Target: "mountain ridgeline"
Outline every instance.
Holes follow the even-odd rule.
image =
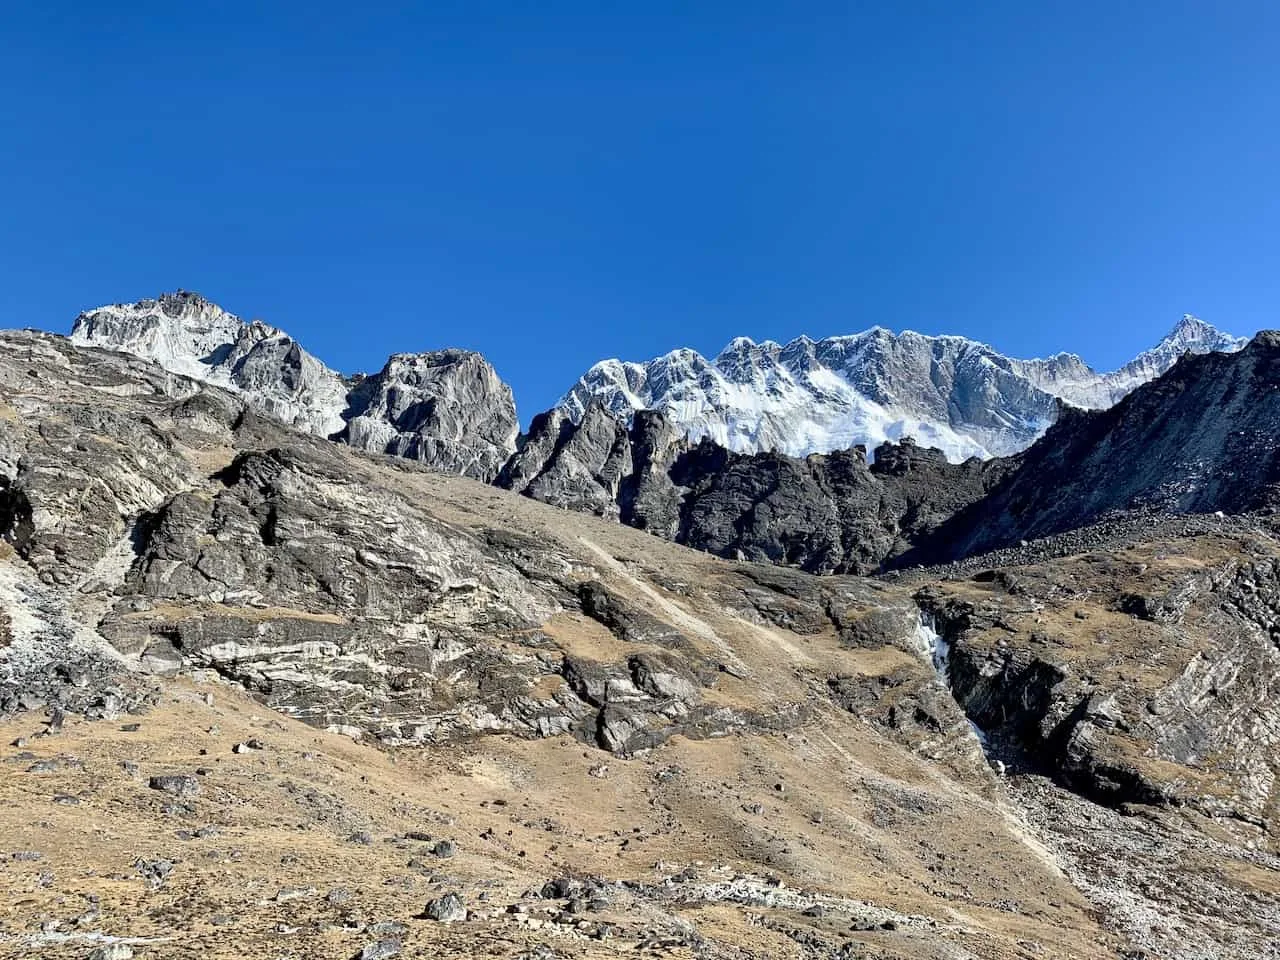
[[[1025,449],[1056,419],[1059,399],[1081,408],[1107,408],[1137,386],[1165,372],[1185,352],[1233,351],[1245,343],[1187,315],[1158,345],[1109,374],[1093,371],[1076,355],[1062,353],[1046,359],[1024,360],[1005,357],[986,345],[959,336],[926,336],[909,331],[896,335],[879,326],[855,335],[813,340],[803,336],[784,345],[736,338],[712,362],[685,348],[641,364],[607,360],[593,366],[557,405],[575,421],[594,398],[624,421],[640,409],[658,409],[694,439],[707,437],[739,453],[776,451],[797,457],[862,445],[868,449],[909,436],[921,445],[938,448],[952,461],[1006,455]]]
[[[232,390],[253,407],[289,425],[370,452],[412,459],[571,510],[602,516],[719,556],[794,566],[816,573],[868,573],[896,566],[950,561],[1131,512],[1239,512],[1270,507],[1277,477],[1273,454],[1280,416],[1274,394],[1280,340],[1268,332],[1247,343],[1186,316],[1162,342],[1114,372],[1097,374],[1072,354],[1031,361],[1011,359],[966,339],[872,330],[850,337],[757,344],[740,337],[712,362],[684,349],[645,364],[599,363],[521,437],[512,393],[481,355],[457,349],[394,355],[377,374],[346,378],[325,366],[285,333],[260,322],[244,322],[195,294],[182,292],[83,313],[72,330],[72,343],[134,354],[175,373]]]
[[[69,337],[74,344],[126,352],[157,363],[168,371],[238,392],[258,410],[306,432],[341,440],[357,448],[425,462],[439,469],[489,481],[514,449],[519,430],[511,391],[484,358],[470,351],[449,350],[393,355],[378,373],[347,379],[326,366],[284,332],[258,321],[245,322],[194,293],[182,291],[130,304],[111,305],[80,314]]]

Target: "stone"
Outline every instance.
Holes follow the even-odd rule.
[[[149,785],[151,789],[182,798],[192,798],[200,795],[200,787],[196,777],[189,775],[181,774],[179,775],[155,775],[150,778]]]
[[[304,899],[314,896],[317,893],[315,887],[309,886],[305,887],[288,887],[279,889],[275,895],[274,900],[281,903]]]
[[[135,868],[143,877],[150,889],[155,890],[160,888],[173,870],[175,865],[173,861],[164,859],[147,860],[139,857],[134,863]]]
[[[460,922],[466,919],[467,913],[462,897],[457,892],[449,892],[428,902],[422,914],[422,918],[444,923]]]
[[[385,960],[399,955],[403,948],[403,941],[397,938],[386,938],[364,946],[356,956],[356,960]]]

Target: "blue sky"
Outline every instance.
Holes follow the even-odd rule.
[[[552,403],[591,362],[610,355],[639,360],[685,344],[712,355],[734,335],[779,339],[853,332],[874,324],[972,336],[1019,356],[1074,350],[1099,367],[1113,367],[1156,340],[1187,310],[1238,334],[1280,324],[1280,63],[1274,53],[1280,7],[1266,3],[751,3],[446,3],[51,3],[10,6],[0,38],[0,324],[65,330],[80,309],[183,287],[285,328],[344,372],[378,367],[389,352],[456,345],[482,350],[514,386],[523,419]]]

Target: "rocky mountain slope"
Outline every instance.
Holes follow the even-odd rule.
[[[1104,551],[1044,564],[874,581],[719,559],[613,523],[399,459],[369,456],[259,417],[247,398],[133,358],[34,333],[0,333],[0,714],[0,804],[0,955],[81,958],[98,947],[156,957],[628,956],[953,958],[1266,956],[1280,940],[1276,714],[1280,657],[1274,632],[1280,541],[1266,525],[1209,516],[1181,531],[1151,528]],[[652,418],[652,431],[626,434],[633,470],[584,468],[601,489],[684,442]],[[958,468],[910,448],[886,450],[874,466],[886,476]],[[662,493],[639,478],[627,507],[660,517]]]
[[[627,428],[594,399],[576,424],[560,410],[539,416],[495,483],[556,506],[611,518],[673,541],[726,557],[796,566],[813,573],[868,573],[909,549],[962,508],[984,496],[1014,465],[1010,460],[949,464],[940,451],[917,447],[908,440],[879,447],[870,463],[863,447],[800,459],[777,454],[735,454],[705,438],[694,445],[658,411],[638,411]]]
[[[870,451],[885,442],[910,437],[920,445],[941,449],[950,461],[1008,455],[1027,448],[1058,417],[1058,398],[1084,408],[1107,408],[1138,385],[1164,373],[1184,352],[1233,351],[1245,342],[1188,315],[1159,344],[1116,371],[1098,374],[1071,353],[1033,361],[1007,358],[986,345],[960,337],[930,337],[907,331],[897,335],[879,326],[860,334],[813,341],[803,336],[784,345],[736,338],[713,361],[685,348],[641,364],[607,360],[593,366],[561,400],[556,408],[576,422],[594,397],[624,422],[637,410],[656,409],[694,440],[706,437],[737,453],[776,452],[798,457],[862,445]]]
[[[256,409],[297,428],[322,436],[338,438],[361,449],[404,457],[485,480],[491,479],[514,448],[518,425],[512,393],[488,363],[477,354],[456,350],[394,355],[378,373],[348,381],[307,352],[288,335],[259,321],[246,322],[193,293],[180,292],[130,304],[106,306],[81,314],[72,326],[72,343],[127,353],[155,362],[171,372],[229,389],[245,397]]]
[[[1237,354],[1214,353],[1184,358],[1164,376],[1140,388],[1108,411],[1068,411],[983,500],[973,502],[899,561],[905,563],[951,560],[1068,530],[1117,514],[1275,511],[1280,474],[1276,440],[1280,435],[1280,333],[1264,330]]]
[[[778,454],[734,454],[705,438],[693,445],[661,413],[636,413],[628,430],[595,398],[577,422],[558,410],[539,418],[496,483],[548,502],[617,519],[675,541],[724,556],[796,566],[810,572],[873,573],[886,568],[950,562],[1105,521],[1131,523],[1136,517],[1221,512],[1236,514],[1274,509],[1280,474],[1275,455],[1280,426],[1275,387],[1280,381],[1280,335],[1263,331],[1242,350],[1185,356],[1160,378],[1139,387],[1107,411],[1082,411],[1063,404],[1061,417],[1039,442],[1015,457],[951,464],[939,452],[904,443],[881,445],[869,459],[861,448],[796,459]]]

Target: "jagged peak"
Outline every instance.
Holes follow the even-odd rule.
[[[473,360],[478,360],[488,365],[487,359],[479,352],[457,347],[447,347],[434,350],[401,352],[391,354],[387,362],[387,366],[398,364],[417,366],[436,366]]]
[[[1184,313],[1169,333],[1163,338],[1161,342],[1174,342],[1194,339],[1199,340],[1209,336],[1216,336],[1222,334],[1214,326],[1189,313]]]
[[[1190,313],[1185,313],[1172,329],[1160,342],[1158,346],[1200,346],[1216,348],[1221,344],[1234,343],[1244,344],[1245,340],[1223,331],[1211,324]]]

